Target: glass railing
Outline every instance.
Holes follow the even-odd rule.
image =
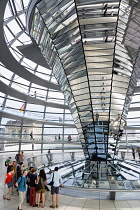
[[[88,180],[85,180],[77,178],[72,178],[74,179],[70,179],[64,183],[64,186],[67,187],[82,188],[86,189],[107,190],[111,190],[115,191],[124,190],[128,191],[133,190],[140,190],[140,180],[132,181],[127,180],[119,181],[111,181],[113,182],[105,181]],[[111,185],[115,185],[115,187],[116,188],[112,189],[113,186]]]
[[[32,165],[38,168],[43,167],[45,168],[46,172],[48,172],[48,170],[53,170],[55,165],[58,164],[62,171],[64,170],[65,172],[65,168],[64,167],[72,166],[72,161],[74,164],[78,164],[80,162],[85,160],[84,153],[82,151],[78,150],[75,152],[73,150],[69,149],[71,151],[67,152],[59,152],[58,150],[54,152],[50,151],[50,153],[47,152],[39,155],[30,156],[26,157],[27,164],[28,166]]]
[[[66,117],[65,116],[65,121],[63,122],[63,120],[61,121],[59,117],[50,116],[50,115],[45,117],[44,119],[43,117],[44,113],[42,112],[43,113],[39,113],[35,112],[37,113],[30,111],[26,111],[25,113],[21,112],[20,111],[20,106],[19,109],[16,109],[8,107],[2,107],[1,105],[0,110],[1,110],[7,113],[8,113],[16,115],[25,117],[37,120],[42,120],[46,121],[45,120],[50,122],[50,121],[58,123],[63,123],[73,124],[71,125],[75,124],[74,123],[71,117],[72,116]]]
[[[119,172],[116,164],[116,171],[115,170],[115,165],[113,164],[109,164],[106,166],[105,162],[91,162],[87,160],[84,156],[83,152],[78,151],[74,152],[73,151],[69,152],[62,152],[57,151],[57,152],[46,153],[46,154],[35,156],[29,157],[27,158],[27,162],[28,166],[29,166],[33,165],[38,168],[38,173],[41,168],[44,168],[45,171],[47,176],[47,180],[49,180],[51,174],[56,166],[58,166],[63,182],[63,187],[66,188],[84,189],[89,190],[93,190],[116,191],[140,191],[140,182],[139,177],[135,178],[135,180],[126,180],[127,176],[126,177],[122,177],[120,173],[120,175],[115,175]],[[129,170],[125,172],[127,173],[125,174],[129,174]],[[137,166],[139,169],[140,170],[140,166]],[[137,173],[140,175],[140,172]],[[132,167],[136,167],[135,165]],[[110,169],[111,169],[112,166],[112,171]],[[110,173],[109,170],[112,172]]]

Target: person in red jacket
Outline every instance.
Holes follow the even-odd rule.
[[[13,184],[12,181],[12,177],[14,173],[14,169],[12,168],[10,168],[9,171],[5,176],[4,184],[5,186],[5,195],[3,195],[3,199],[5,199],[10,200],[10,196],[12,192],[12,188]]]

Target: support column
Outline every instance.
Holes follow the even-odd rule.
[[[113,177],[108,177],[109,181],[108,179],[110,186],[110,188],[112,191],[110,191],[110,200],[115,200],[116,195],[116,191],[118,188],[118,184],[117,186],[116,180],[111,180],[115,178]],[[114,190],[115,191],[113,191],[113,190]]]

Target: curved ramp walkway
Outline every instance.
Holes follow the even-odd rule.
[[[43,100],[33,97],[30,96],[15,89],[5,84],[4,82],[0,81],[0,86],[1,92],[2,92],[13,97],[15,97],[24,101],[29,102],[27,103],[32,103],[40,105],[44,105],[45,106],[57,108],[64,109],[69,109],[68,105],[59,104],[45,101],[46,100]]]
[[[0,116],[3,117],[11,119],[19,120],[23,120],[27,122],[29,121],[32,122],[40,124],[44,123],[45,124],[49,125],[62,126],[75,127],[75,124],[71,124],[65,123],[56,122],[45,120],[41,120],[30,118],[29,118],[22,116],[18,116],[15,114],[13,114],[3,111],[0,110]]]
[[[33,74],[27,70],[21,65],[18,62],[13,56],[9,50],[5,41],[4,35],[3,32],[3,21],[5,8],[8,1],[9,0],[1,0],[0,3],[1,12],[0,13],[0,42],[2,51],[1,49],[0,54],[0,60],[7,68],[13,72],[26,80],[44,87],[50,88],[56,90],[60,90],[60,86],[56,84],[52,83],[37,76]],[[47,67],[47,64],[46,65]]]

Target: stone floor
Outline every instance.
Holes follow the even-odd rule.
[[[92,210],[90,209],[97,210],[140,210],[140,194],[139,192],[135,193],[127,192],[129,193],[117,193],[116,198],[116,200],[114,201],[109,200],[109,193],[107,192],[101,192],[78,190],[71,190],[63,188],[60,191],[60,195],[59,210]],[[6,200],[3,200],[4,188],[3,182],[6,171],[6,169],[4,165],[4,162],[8,156],[11,156],[14,161],[15,153],[11,153],[5,154],[7,153],[3,154],[0,154],[0,164],[1,168],[0,179],[0,210],[12,210],[17,209],[18,205],[18,195],[16,190],[12,196],[10,201]],[[51,205],[51,197],[50,192],[46,192],[46,197],[45,206],[44,210],[46,210],[50,209],[48,205]],[[25,201],[21,209],[25,210],[38,209],[37,207],[30,207]],[[32,153],[28,154],[28,156],[33,155]]]

